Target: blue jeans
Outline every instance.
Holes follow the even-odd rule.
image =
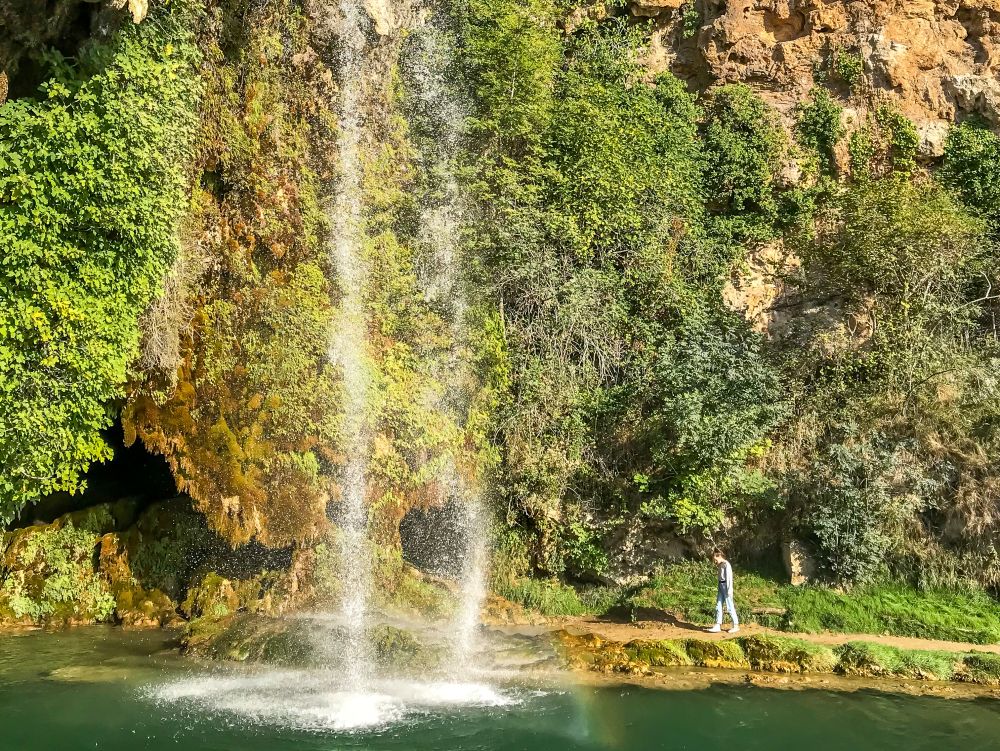
[[[721,627],[723,620],[724,608],[728,611],[734,627],[739,626],[739,621],[735,606],[733,594],[725,585],[720,584],[718,588],[716,611],[716,625]]]

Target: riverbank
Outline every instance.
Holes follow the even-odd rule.
[[[657,686],[679,681],[678,686],[690,688],[690,683],[745,683],[795,688],[838,688],[852,690],[863,688],[942,696],[988,696],[1000,698],[1000,646],[871,635],[780,633],[752,624],[735,634],[710,634],[690,623],[643,621],[625,623],[593,618],[575,618],[540,626],[506,628],[506,632],[551,639],[565,666],[573,670]]]

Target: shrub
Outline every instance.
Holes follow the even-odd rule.
[[[13,557],[10,568],[4,572],[4,580],[0,592],[6,606],[16,618],[27,618],[35,623],[59,619],[102,622],[108,620],[114,611],[115,601],[103,577],[94,571],[94,552],[99,540],[98,535],[68,523],[62,527],[53,526],[37,529],[33,528],[16,532],[12,545]]]
[[[819,157],[821,170],[828,173],[834,170],[834,151],[837,144],[844,136],[845,129],[841,121],[843,109],[830,95],[825,89],[817,88],[812,90],[809,101],[799,104],[796,110],[797,116],[795,132],[801,144],[814,152]]]
[[[709,202],[722,217],[722,233],[738,241],[745,239],[760,240],[768,238],[777,217],[778,206],[775,196],[775,174],[780,168],[785,149],[784,134],[776,114],[750,87],[743,84],[731,84],[714,90],[706,110],[706,123],[703,129],[706,192]]]
[[[941,178],[946,185],[956,191],[966,205],[981,215],[989,224],[993,235],[1000,235],[1000,137],[980,121],[968,120],[953,128],[947,139]]]
[[[0,521],[8,521],[22,506],[58,489],[73,492],[82,488],[81,475],[92,462],[107,460],[112,455],[99,432],[112,422],[108,403],[122,396],[128,366],[139,353],[139,317],[154,296],[177,251],[176,225],[185,204],[185,164],[196,123],[196,52],[184,4],[136,26],[127,24],[109,46],[89,46],[74,66],[54,57],[55,73],[42,85],[39,99],[14,99],[0,109],[0,314]]]

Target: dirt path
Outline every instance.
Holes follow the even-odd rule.
[[[670,622],[662,620],[641,620],[631,623],[625,623],[593,618],[565,619],[542,628],[543,631],[564,628],[575,634],[592,633],[609,641],[626,642],[638,639],[649,640],[696,638],[721,640],[736,637],[725,632],[710,635],[703,627],[678,621]],[[864,634],[846,634],[824,633],[817,634],[784,632],[766,628],[755,624],[747,624],[742,626],[738,635],[763,634],[796,638],[825,645],[836,646],[852,641],[866,641],[904,649],[937,650],[956,652],[970,652],[974,651],[1000,654],[1000,644],[986,645],[905,637]]]

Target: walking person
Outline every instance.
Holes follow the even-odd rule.
[[[722,629],[724,614],[724,609],[728,612],[732,621],[732,626],[727,632],[731,634],[739,632],[740,628],[734,600],[733,572],[732,567],[722,550],[717,548],[713,553],[713,561],[718,569],[718,584],[716,610],[716,625],[706,630],[710,633],[719,633]]]

